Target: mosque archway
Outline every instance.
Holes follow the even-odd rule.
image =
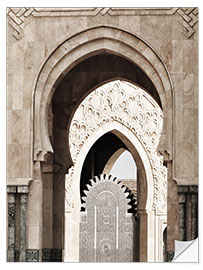
[[[66,241],[64,237],[65,224],[63,215],[64,211],[63,203],[65,186],[64,182],[65,174],[72,171],[71,167],[74,163],[74,157],[71,152],[68,133],[70,129],[71,120],[79,105],[95,89],[113,80],[119,80],[134,84],[138,86],[149,94],[150,99],[156,100],[159,109],[163,108],[163,125],[158,147],[161,153],[171,153],[170,138],[171,134],[166,134],[166,130],[172,130],[171,126],[172,124],[170,114],[171,112],[170,107],[173,101],[166,103],[166,99],[171,100],[171,85],[169,76],[167,70],[158,56],[151,47],[139,38],[117,29],[107,27],[103,33],[103,27],[99,27],[94,29],[90,29],[72,38],[74,39],[67,40],[54,51],[42,68],[37,79],[33,97],[36,102],[33,102],[35,123],[34,130],[34,143],[33,156],[34,160],[42,163],[43,171],[41,177],[46,179],[44,172],[53,170],[53,198],[54,206],[48,220],[46,212],[50,213],[50,210],[44,209],[43,231],[47,232],[52,221],[53,231],[50,235],[53,240],[53,247],[60,249],[64,249]],[[90,40],[82,42],[78,47],[74,45],[78,38],[85,37],[90,34]],[[46,194],[50,189],[43,191],[44,197],[44,201],[46,201]],[[78,256],[74,257],[70,254],[69,259],[77,260]],[[35,170],[41,174],[38,164]],[[46,239],[42,247],[47,246]],[[132,44],[138,44],[140,45],[135,48]],[[72,50],[67,49],[71,43]],[[115,44],[119,45],[115,51]],[[158,196],[154,196],[158,202]],[[147,55],[143,49],[146,48]],[[113,131],[110,128],[107,132]],[[143,260],[148,260],[148,258],[143,258]],[[158,186],[155,190],[159,190]],[[117,35],[120,35],[119,40]],[[155,260],[152,254],[153,259],[149,260]],[[80,128],[83,130],[84,126]],[[49,207],[51,207],[51,201]]]
[[[163,165],[163,159],[156,151],[157,146],[162,128],[161,118],[157,119],[162,113],[158,105],[141,89],[123,81],[113,81],[102,86],[92,92],[81,102],[72,118],[69,133],[69,137],[70,151],[73,159],[74,165],[70,170],[66,182],[67,186],[66,191],[68,195],[66,198],[65,215],[66,224],[65,229],[70,232],[72,232],[70,221],[73,214],[75,219],[79,215],[80,203],[80,192],[78,193],[78,180],[82,171],[83,164],[85,164],[85,158],[93,145],[97,140],[101,140],[102,136],[110,132],[115,134],[125,145],[120,144],[119,148],[126,145],[132,154],[138,167],[138,193],[143,195],[139,197],[138,204],[138,211],[140,219],[140,227],[146,229],[139,232],[140,239],[139,258],[140,261],[154,261],[157,255],[157,252],[155,247],[156,239],[154,232],[158,219],[166,217],[166,169]],[[65,245],[65,260],[69,260],[70,249],[67,241],[68,237],[68,231],[65,235],[66,244]],[[70,201],[70,182],[72,182],[72,194],[79,194],[78,197],[74,196],[74,210],[69,208],[72,204]],[[137,121],[139,113],[139,107],[143,114],[141,122]],[[131,99],[134,103],[132,108],[129,103]],[[138,107],[134,106],[137,98]],[[76,234],[79,235],[79,226]],[[74,230],[76,230],[76,225],[74,222]],[[165,197],[159,197],[162,193]],[[149,234],[154,236],[150,239]],[[134,122],[130,124],[129,119]],[[100,168],[105,168],[103,164]],[[125,113],[128,107],[128,113]],[[160,192],[158,200],[158,192]]]

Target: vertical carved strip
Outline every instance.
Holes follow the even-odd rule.
[[[73,198],[72,189],[73,180],[74,170],[74,166],[73,166],[69,169],[68,174],[65,175],[65,211],[66,213],[70,213],[72,212],[72,208],[74,208]]]
[[[198,195],[196,194],[192,194],[192,207],[191,211],[192,221],[192,239],[194,239],[198,237]]]
[[[7,186],[8,198],[8,242],[7,261],[9,262],[14,262],[15,260],[15,212],[16,192],[16,187],[12,186],[8,187]]]
[[[182,194],[179,194],[179,239],[182,241],[186,240],[186,197],[184,193],[180,193]]]
[[[28,187],[26,186],[21,186],[23,187],[18,187],[18,193],[20,193],[20,252],[19,261],[21,262],[25,262],[26,260],[26,227],[27,209],[27,203]]]

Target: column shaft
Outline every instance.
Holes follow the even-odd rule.
[[[27,194],[22,194],[24,193],[20,194],[20,252],[19,261],[21,262],[25,262],[26,260],[26,226],[27,208]]]
[[[186,205],[185,194],[183,193],[181,194],[179,194],[179,238],[181,241],[185,241],[186,239]]]
[[[7,260],[9,262],[14,262],[15,260],[15,210],[16,194],[14,193],[8,193],[8,243]]]

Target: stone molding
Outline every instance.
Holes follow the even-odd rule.
[[[24,35],[24,28],[26,23],[26,19],[30,16],[39,17],[67,17],[76,16],[80,17],[85,16],[93,16],[109,14],[111,16],[120,16],[118,15],[127,16],[134,16],[138,15],[147,16],[152,16],[163,15],[167,16],[174,15],[176,12],[183,20],[184,35],[189,39],[195,32],[194,26],[198,23],[198,8],[108,8],[99,8],[101,7],[93,8],[24,8],[7,8],[8,22],[10,26],[14,29],[13,36],[19,41]]]
[[[151,164],[154,182],[154,207],[157,213],[166,213],[167,205],[167,170],[163,163],[163,157],[157,152],[157,148],[162,131],[163,119],[163,114],[157,103],[142,89],[124,81],[117,80],[109,83],[107,83],[93,91],[80,103],[71,121],[69,131],[69,148],[73,162],[75,165],[78,156],[87,139],[100,127],[107,122],[111,122],[113,127],[113,121],[118,122],[126,127],[138,138],[146,152]],[[74,168],[72,167],[68,175],[66,175],[66,209],[70,210],[72,194],[71,187],[73,180]]]

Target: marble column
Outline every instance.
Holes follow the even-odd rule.
[[[26,250],[27,246],[26,239],[26,227],[27,209],[27,200],[29,189],[29,187],[27,186],[19,186],[18,185],[17,190],[20,195],[20,248],[19,261],[21,262],[25,262],[26,260]]]
[[[15,222],[16,198],[16,187],[14,186],[7,186],[8,200],[8,244],[7,257],[7,261],[10,262],[14,262],[15,260],[15,230],[16,230],[15,226]]]

